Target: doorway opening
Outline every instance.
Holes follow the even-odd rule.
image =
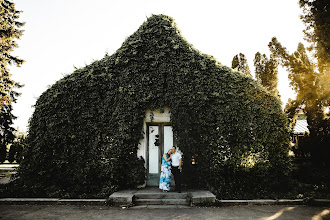
[[[160,178],[162,155],[168,152],[172,147],[175,143],[171,123],[147,123],[147,147],[148,145],[147,152],[147,175],[148,173],[147,182],[147,186],[157,186],[159,183],[159,176]]]

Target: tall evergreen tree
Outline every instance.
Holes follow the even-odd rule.
[[[252,76],[251,75],[247,60],[244,54],[241,53],[234,56],[232,62],[232,68],[237,70],[238,71],[243,73],[248,76]]]
[[[8,0],[0,0],[0,144],[3,146],[12,141],[14,138],[12,125],[15,118],[12,113],[12,102],[16,102],[16,97],[20,94],[13,89],[23,86],[11,79],[11,75],[9,71],[8,65],[12,65],[21,66],[24,61],[21,59],[11,54],[14,48],[17,48],[18,46],[15,40],[20,38],[24,31],[19,29],[25,24],[18,21],[20,12],[15,9],[15,4]]]
[[[15,10],[15,4],[7,0],[0,0],[0,37],[0,67],[1,67],[0,71],[1,76],[0,81],[0,107],[3,107],[4,105],[8,105],[13,101],[14,97],[18,95],[17,93],[13,91],[13,87],[20,86],[18,83],[11,79],[11,75],[9,72],[8,65],[13,65],[21,66],[24,61],[16,56],[11,55],[12,50],[18,46],[15,40],[20,38],[24,31],[19,29],[24,25],[24,23],[17,21],[19,17],[20,11]]]
[[[7,144],[12,142],[16,136],[12,133],[16,130],[12,127],[13,121],[16,117],[12,115],[12,105],[4,105],[1,110],[0,115],[0,163],[3,163],[7,158],[6,159],[7,151]]]
[[[255,73],[256,79],[266,88],[273,94],[278,96],[279,94],[277,89],[278,79],[278,61],[271,55],[269,60],[265,54],[262,55],[261,53],[257,52],[254,59]]]

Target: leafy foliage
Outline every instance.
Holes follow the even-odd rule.
[[[290,117],[293,117],[299,109],[303,109],[307,117],[308,127],[310,134],[302,139],[299,144],[300,151],[306,151],[299,154],[304,155],[310,155],[314,166],[315,166],[320,170],[324,170],[327,174],[330,167],[328,156],[330,152],[330,119],[329,114],[324,111],[325,107],[329,108],[329,95],[328,91],[330,86],[329,81],[326,77],[328,73],[318,72],[315,65],[308,56],[307,52],[303,44],[299,43],[297,50],[293,54],[289,54],[285,47],[284,47],[278,42],[276,38],[273,38],[269,45],[271,52],[276,56],[280,58],[282,65],[286,67],[289,71],[290,84],[297,93],[296,100],[292,100],[286,107],[286,110]],[[330,182],[330,177],[328,174],[324,176],[329,185]]]
[[[10,104],[8,105],[4,105],[0,110],[0,144],[4,146],[5,147],[13,141],[15,137],[14,133],[15,129],[12,127],[13,123],[13,120],[17,118],[12,114],[12,105]]]
[[[144,160],[136,156],[139,141],[142,137],[143,123],[146,109],[158,109],[168,105],[171,110],[171,120],[175,137],[181,150],[184,154],[184,168],[183,172],[186,183],[196,186],[206,186],[219,193],[241,187],[254,177],[266,184],[258,187],[267,189],[284,181],[288,171],[288,144],[289,140],[285,116],[282,112],[279,99],[268,92],[253,79],[222,65],[212,57],[201,53],[186,41],[176,26],[173,19],[164,15],[153,15],[136,32],[129,37],[115,53],[74,72],[59,81],[42,94],[35,105],[35,111],[30,121],[27,143],[19,172],[22,188],[29,189],[33,194],[41,193],[51,196],[76,196],[105,193],[115,189],[131,187],[144,182],[145,178]],[[196,161],[195,165],[189,163],[193,156]],[[249,159],[249,165],[244,164]]]
[[[316,66],[319,73],[318,76],[318,84],[322,89],[318,90],[319,97],[318,97],[321,102],[323,102],[323,106],[330,106],[330,41],[329,37],[330,27],[329,28],[330,18],[329,8],[330,4],[329,1],[323,0],[300,0],[299,4],[303,12],[301,16],[302,21],[306,24],[306,28],[304,31],[306,39],[310,44],[309,50],[311,50],[317,60],[317,64],[313,64]]]
[[[271,56],[269,60],[265,54],[262,55],[258,52],[257,52],[254,59],[255,73],[257,80],[269,91],[273,94],[278,96],[279,94],[277,89],[278,79],[277,74],[278,76],[278,71],[277,66],[278,68],[278,63],[277,59],[272,56]]]
[[[316,90],[317,94],[317,99],[316,103],[310,111],[309,116],[314,122],[311,124],[312,128],[310,135],[303,140],[303,145],[307,148],[311,148],[311,152],[314,157],[314,162],[320,163],[327,164],[326,170],[330,169],[330,164],[325,155],[329,155],[330,135],[330,115],[329,111],[325,116],[323,110],[325,108],[330,109],[330,41],[329,36],[330,28],[329,30],[330,17],[329,8],[330,4],[329,1],[323,0],[315,0],[311,1],[303,0],[299,1],[300,6],[303,10],[303,13],[301,17],[306,26],[306,30],[304,32],[307,39],[311,44],[310,48],[314,53],[317,60],[317,65],[319,73],[317,76],[318,78],[318,84],[320,88]],[[330,185],[330,175],[327,174],[328,181],[328,185]]]
[[[234,56],[232,62],[232,68],[238,71],[243,73],[248,76],[251,76],[251,73],[248,64],[247,60],[244,54],[241,53]]]
[[[306,24],[306,28],[304,31],[307,40],[312,44],[311,48],[315,53],[315,55],[318,61],[318,67],[320,72],[330,72],[330,41],[329,37],[330,29],[330,15],[329,11],[330,9],[330,5],[329,1],[325,0],[299,0],[299,6],[303,9],[303,13],[301,16],[302,21]]]
[[[293,123],[298,111],[302,109],[307,116],[308,126],[310,133],[302,138],[299,138],[298,149],[294,149],[295,155],[293,176],[300,181],[305,183],[318,185],[325,189],[329,190],[330,182],[330,177],[329,173],[330,165],[328,158],[330,151],[330,113],[324,110],[330,109],[330,60],[329,47],[330,43],[328,35],[329,31],[329,1],[323,0],[300,0],[299,4],[303,11],[301,18],[307,27],[304,31],[306,39],[310,44],[309,50],[313,52],[315,58],[317,58],[317,62],[309,58],[308,53],[303,44],[299,43],[296,51],[291,54],[280,44],[276,38],[273,38],[269,45],[272,54],[280,59],[282,65],[288,69],[289,73],[290,84],[297,94],[297,98],[289,102],[286,107],[286,112]]]
[[[6,145],[11,142],[14,138],[13,131],[16,130],[12,127],[13,121],[16,117],[12,115],[12,108],[11,103],[16,101],[16,97],[20,94],[13,90],[15,88],[19,88],[23,86],[11,79],[11,75],[8,69],[8,65],[14,64],[20,66],[24,61],[10,54],[17,45],[14,39],[19,39],[22,35],[23,31],[19,29],[25,24],[18,21],[20,11],[15,10],[15,4],[10,1],[6,0],[0,0],[0,145]]]

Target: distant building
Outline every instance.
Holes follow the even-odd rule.
[[[297,148],[298,144],[299,138],[309,133],[308,125],[306,115],[301,111],[300,110],[297,117],[295,120],[295,124],[293,130],[293,143]]]
[[[308,124],[306,119],[302,119],[304,120],[296,120],[296,122],[293,132],[296,135],[304,135],[305,133],[309,133]]]

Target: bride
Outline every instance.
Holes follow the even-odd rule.
[[[166,155],[165,153],[162,158],[161,172],[160,179],[159,189],[163,190],[163,192],[166,192],[170,191],[171,173],[171,159],[172,153],[171,148]]]

